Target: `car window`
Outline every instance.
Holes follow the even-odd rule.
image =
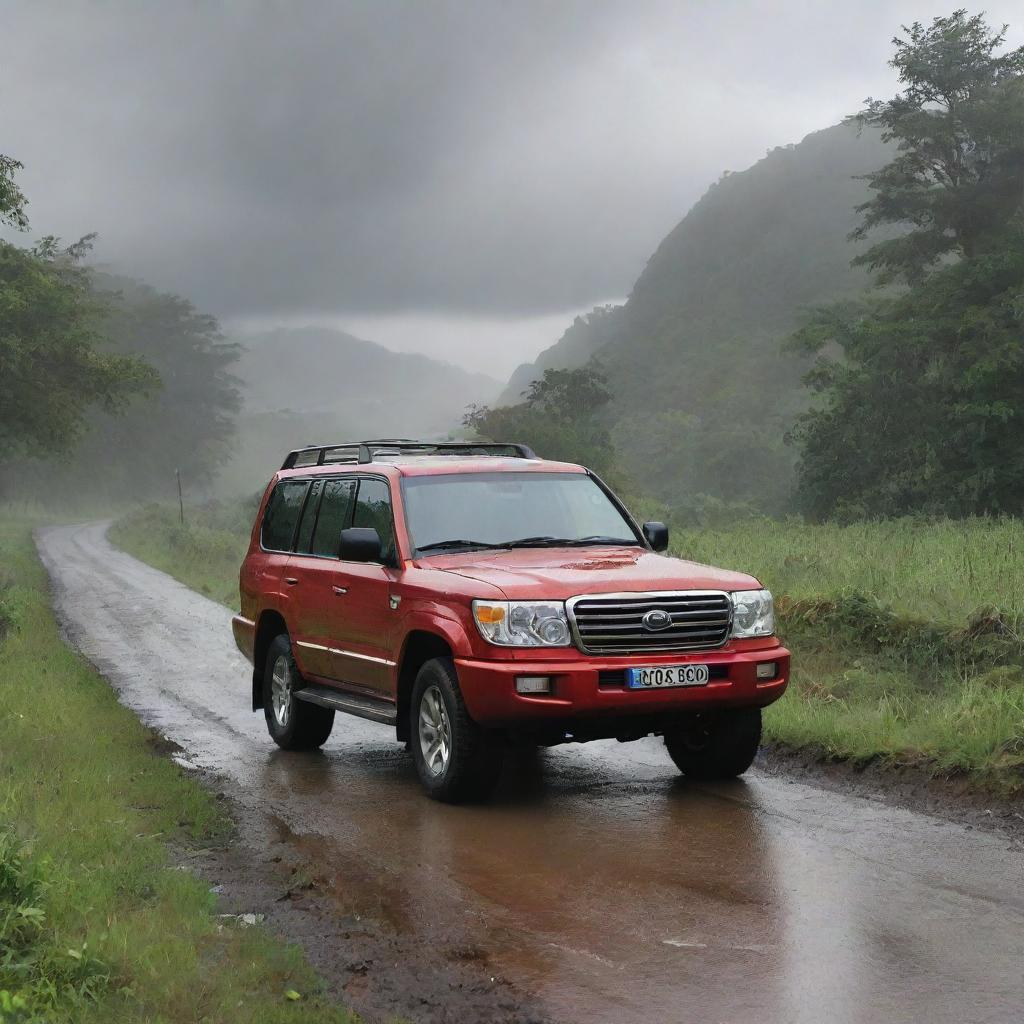
[[[347,479],[332,479],[325,482],[311,547],[311,554],[333,557],[338,557],[341,531],[349,525],[355,489],[355,481]]]
[[[390,491],[386,481],[372,478],[364,478],[360,480],[353,523],[353,527],[375,528],[381,538],[383,561],[387,564],[393,564],[395,560],[395,541]]]
[[[630,544],[640,543],[631,524],[591,476],[579,473],[501,472],[420,476],[405,478],[403,485],[406,519],[411,541],[417,549],[459,538],[498,545],[533,537],[554,537],[574,542],[593,537],[618,538]]]
[[[312,534],[316,522],[320,497],[323,486],[323,480],[317,480],[313,482],[303,509],[295,549],[299,553],[309,553],[311,549]]]
[[[261,529],[261,543],[265,549],[277,551],[291,551],[298,519],[309,484],[309,480],[286,480],[278,483],[267,504]]]

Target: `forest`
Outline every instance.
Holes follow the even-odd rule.
[[[686,524],[761,514],[847,521],[909,515],[950,516],[1020,514],[1024,509],[1024,427],[1019,415],[1024,389],[1024,52],[1005,48],[1005,33],[960,10],[927,26],[915,24],[894,40],[893,65],[904,88],[796,144],[775,149],[748,171],[723,175],[658,246],[623,306],[602,306],[576,320],[557,343],[517,371],[500,396],[498,382],[422,356],[394,353],[339,332],[306,330],[227,338],[217,322],[182,297],[103,271],[89,261],[92,235],[70,245],[50,236],[26,246],[0,241],[0,493],[89,498],[132,491],[135,498],[170,497],[179,473],[194,497],[255,491],[280,452],[322,434],[470,436],[524,439],[546,456],[585,462],[637,498],[660,503],[666,517]],[[10,228],[29,230],[28,202],[18,186],[18,160],[6,155],[0,161],[0,215]]]
[[[603,387],[602,399],[577,420],[563,409],[565,436],[603,437],[602,464],[631,477],[634,491],[657,498],[681,521],[706,522],[751,513],[849,521],[907,515],[947,516],[1020,514],[1024,507],[1021,402],[1024,379],[1024,51],[1004,48],[1004,33],[961,11],[925,26],[915,24],[895,40],[892,64],[905,88],[889,101],[873,101],[840,124],[770,153],[753,168],[720,179],[658,247],[622,307],[602,307],[577,320],[558,343],[516,373],[498,409],[473,409],[466,423],[484,436],[516,432],[540,445],[554,427],[549,392]]]

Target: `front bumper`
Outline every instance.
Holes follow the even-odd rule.
[[[472,718],[483,725],[503,727],[577,718],[642,716],[746,707],[763,707],[779,699],[788,685],[791,653],[775,641],[762,647],[668,655],[617,657],[580,657],[569,660],[520,660],[490,661],[456,658],[460,689]],[[703,686],[636,690],[626,688],[624,670],[629,667],[684,664],[707,664],[713,677]],[[515,691],[516,676],[551,676],[552,694],[523,696]],[[773,679],[757,680],[755,667],[762,662],[777,662],[777,671]]]

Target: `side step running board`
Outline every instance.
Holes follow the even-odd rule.
[[[304,701],[388,725],[394,725],[397,720],[397,711],[394,705],[385,701],[344,692],[328,687],[316,685],[310,685],[293,693],[296,699]]]

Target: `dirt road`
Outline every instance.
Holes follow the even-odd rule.
[[[734,784],[697,786],[681,781],[657,741],[557,748],[519,765],[490,806],[455,808],[431,803],[419,791],[410,760],[385,728],[340,716],[323,754],[285,755],[271,745],[261,716],[249,713],[249,667],[233,650],[228,611],[108,545],[102,524],[42,531],[38,544],[54,583],[57,609],[72,639],[112,682],[127,705],[176,744],[234,800],[252,867],[249,892],[274,856],[302,869],[325,899],[275,912],[277,891],[264,894],[274,925],[299,937],[353,1006],[376,1019],[393,1012],[414,1020],[552,1020],[572,1022],[685,1022],[1006,1024],[1024,1019],[1024,856],[1008,839],[758,773]]]

